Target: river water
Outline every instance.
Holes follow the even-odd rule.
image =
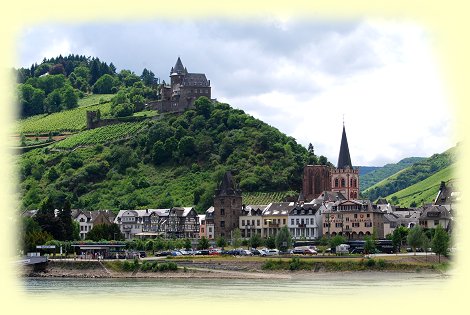
[[[186,301],[200,302],[206,300],[229,300],[233,301],[254,298],[261,301],[265,297],[270,300],[289,299],[293,297],[331,297],[339,295],[353,297],[371,293],[387,295],[401,292],[410,289],[416,292],[432,288],[441,288],[450,281],[449,276],[438,274],[420,273],[353,272],[349,273],[326,273],[310,275],[304,279],[188,279],[101,279],[25,278],[19,284],[28,298],[39,299],[47,299],[52,296],[56,299],[71,297],[78,298],[104,298],[109,297],[118,298],[150,296],[157,296],[162,300],[177,300],[182,298]]]

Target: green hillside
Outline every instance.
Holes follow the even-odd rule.
[[[368,188],[376,184],[390,176],[408,167],[421,160],[426,159],[421,157],[412,157],[403,159],[397,163],[386,164],[382,167],[377,168],[365,174],[364,175],[360,174],[360,183],[361,191],[365,191]]]
[[[66,131],[73,132],[83,130],[86,126],[86,110],[95,110],[99,109],[103,117],[109,114],[111,106],[109,101],[112,95],[93,95],[80,100],[82,105],[79,102],[79,107],[54,113],[48,115],[42,114],[20,120],[17,129],[19,133],[29,134],[55,132],[62,132]],[[99,100],[100,98],[105,103],[99,104]]]
[[[402,190],[399,191],[386,197],[386,199],[394,204],[407,207],[410,206],[418,206],[424,203],[428,203],[433,202],[438,192],[441,181],[447,182],[448,181],[455,178],[455,169],[453,165],[447,167],[427,178]]]
[[[383,180],[363,191],[362,196],[371,200],[375,200],[378,198],[388,196],[406,188],[419,182],[446,168],[455,162],[455,147],[440,154],[436,154],[426,159],[419,161],[408,167]]]
[[[287,194],[297,196],[300,189],[303,168],[307,161],[318,159],[292,138],[265,123],[223,103],[213,103],[205,98],[199,98],[194,110],[188,110],[179,115],[171,114],[164,115],[158,120],[150,119],[143,122],[139,132],[134,128],[136,123],[114,125],[87,131],[83,131],[42,149],[35,149],[20,155],[19,168],[21,176],[20,189],[23,209],[35,209],[46,196],[51,196],[56,206],[60,207],[65,199],[70,199],[73,208],[92,209],[109,209],[113,210],[195,205],[199,212],[211,206],[215,188],[225,171],[230,170],[247,198],[244,203],[264,203],[267,197],[281,201]],[[112,140],[118,138],[125,138],[118,142]],[[322,156],[317,160],[326,161]]]

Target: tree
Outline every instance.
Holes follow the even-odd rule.
[[[257,232],[250,237],[249,242],[250,247],[255,248],[255,249],[260,246],[262,245],[262,241],[261,237]]]
[[[424,234],[421,226],[418,225],[410,229],[407,237],[407,241],[408,245],[412,247],[415,255],[416,255],[416,248],[422,247],[423,237]]]
[[[276,248],[280,250],[281,251],[285,251],[292,246],[292,237],[287,226],[283,226],[279,231],[276,236],[275,241]]]
[[[78,97],[73,88],[69,85],[68,85],[63,89],[62,94],[63,105],[65,105],[65,108],[70,109],[77,107],[78,107]]]
[[[224,249],[224,248],[227,244],[226,240],[224,239],[226,238],[219,236],[216,240],[216,245],[221,248]]]
[[[408,229],[407,228],[403,226],[399,226],[393,231],[392,236],[392,241],[394,248],[398,249],[398,253],[399,252],[401,251],[401,247],[406,241],[408,233]]]
[[[64,205],[63,207],[64,208],[59,211],[58,216],[58,224],[60,224],[62,231],[62,238],[58,239],[59,240],[73,240],[74,238],[73,223],[71,209],[71,205],[70,201],[67,200]]]
[[[62,108],[62,96],[59,91],[60,90],[53,90],[46,98],[44,104],[44,112],[49,113],[54,113],[60,111]]]
[[[372,237],[367,236],[363,239],[365,240],[364,249],[365,254],[370,254],[375,252],[376,248],[375,243]]]
[[[276,248],[276,240],[274,236],[270,236],[266,238],[265,243],[265,244],[268,249],[272,249]]]
[[[209,243],[208,239],[204,236],[203,236],[199,239],[198,244],[198,249],[208,249],[209,247]]]
[[[449,242],[449,236],[447,232],[443,229],[441,225],[438,225],[435,229],[434,236],[432,240],[432,249],[437,255],[438,253],[439,260],[439,264],[440,262],[441,255],[447,255],[448,253],[450,240]]]
[[[341,235],[336,235],[330,239],[330,246],[332,250],[332,251],[336,249],[336,245],[337,246],[346,242],[346,238]]]
[[[96,241],[105,240],[124,240],[124,236],[121,232],[119,226],[114,223],[112,224],[100,224],[94,225],[92,229],[86,234],[86,238],[90,240]],[[144,243],[140,244],[134,243],[136,249],[142,250],[146,249]]]
[[[192,248],[192,244],[190,239],[186,238],[185,240],[184,238],[184,243],[183,247],[187,250],[191,249]]]
[[[107,94],[112,93],[112,88],[116,86],[117,86],[117,82],[115,80],[112,76],[108,74],[104,74],[104,75],[100,77],[92,87],[93,93],[100,94]]]
[[[238,248],[241,244],[241,232],[239,228],[237,228],[232,231],[232,235],[231,244],[234,248]]]

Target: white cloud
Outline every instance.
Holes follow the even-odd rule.
[[[411,156],[426,156],[443,151],[452,145],[452,119],[430,43],[432,39],[424,29],[413,23],[398,21],[333,22],[270,18],[256,21],[159,21],[142,23],[71,25],[46,25],[24,33],[19,48],[22,65],[40,62],[44,56],[73,53],[92,55],[116,65],[118,69],[130,69],[139,74],[145,66],[167,81],[169,70],[179,55],[190,72],[205,72],[213,87],[213,97],[240,108],[278,128],[306,146],[312,141],[317,154],[326,155],[331,162],[336,163],[341,135],[342,119],[344,113],[353,164],[359,165],[380,165]]]

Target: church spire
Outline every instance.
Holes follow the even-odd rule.
[[[340,169],[344,169],[348,167],[352,169],[352,164],[350,156],[348,144],[346,134],[344,123],[344,120],[343,123],[343,129],[341,143],[339,155],[337,168]]]

